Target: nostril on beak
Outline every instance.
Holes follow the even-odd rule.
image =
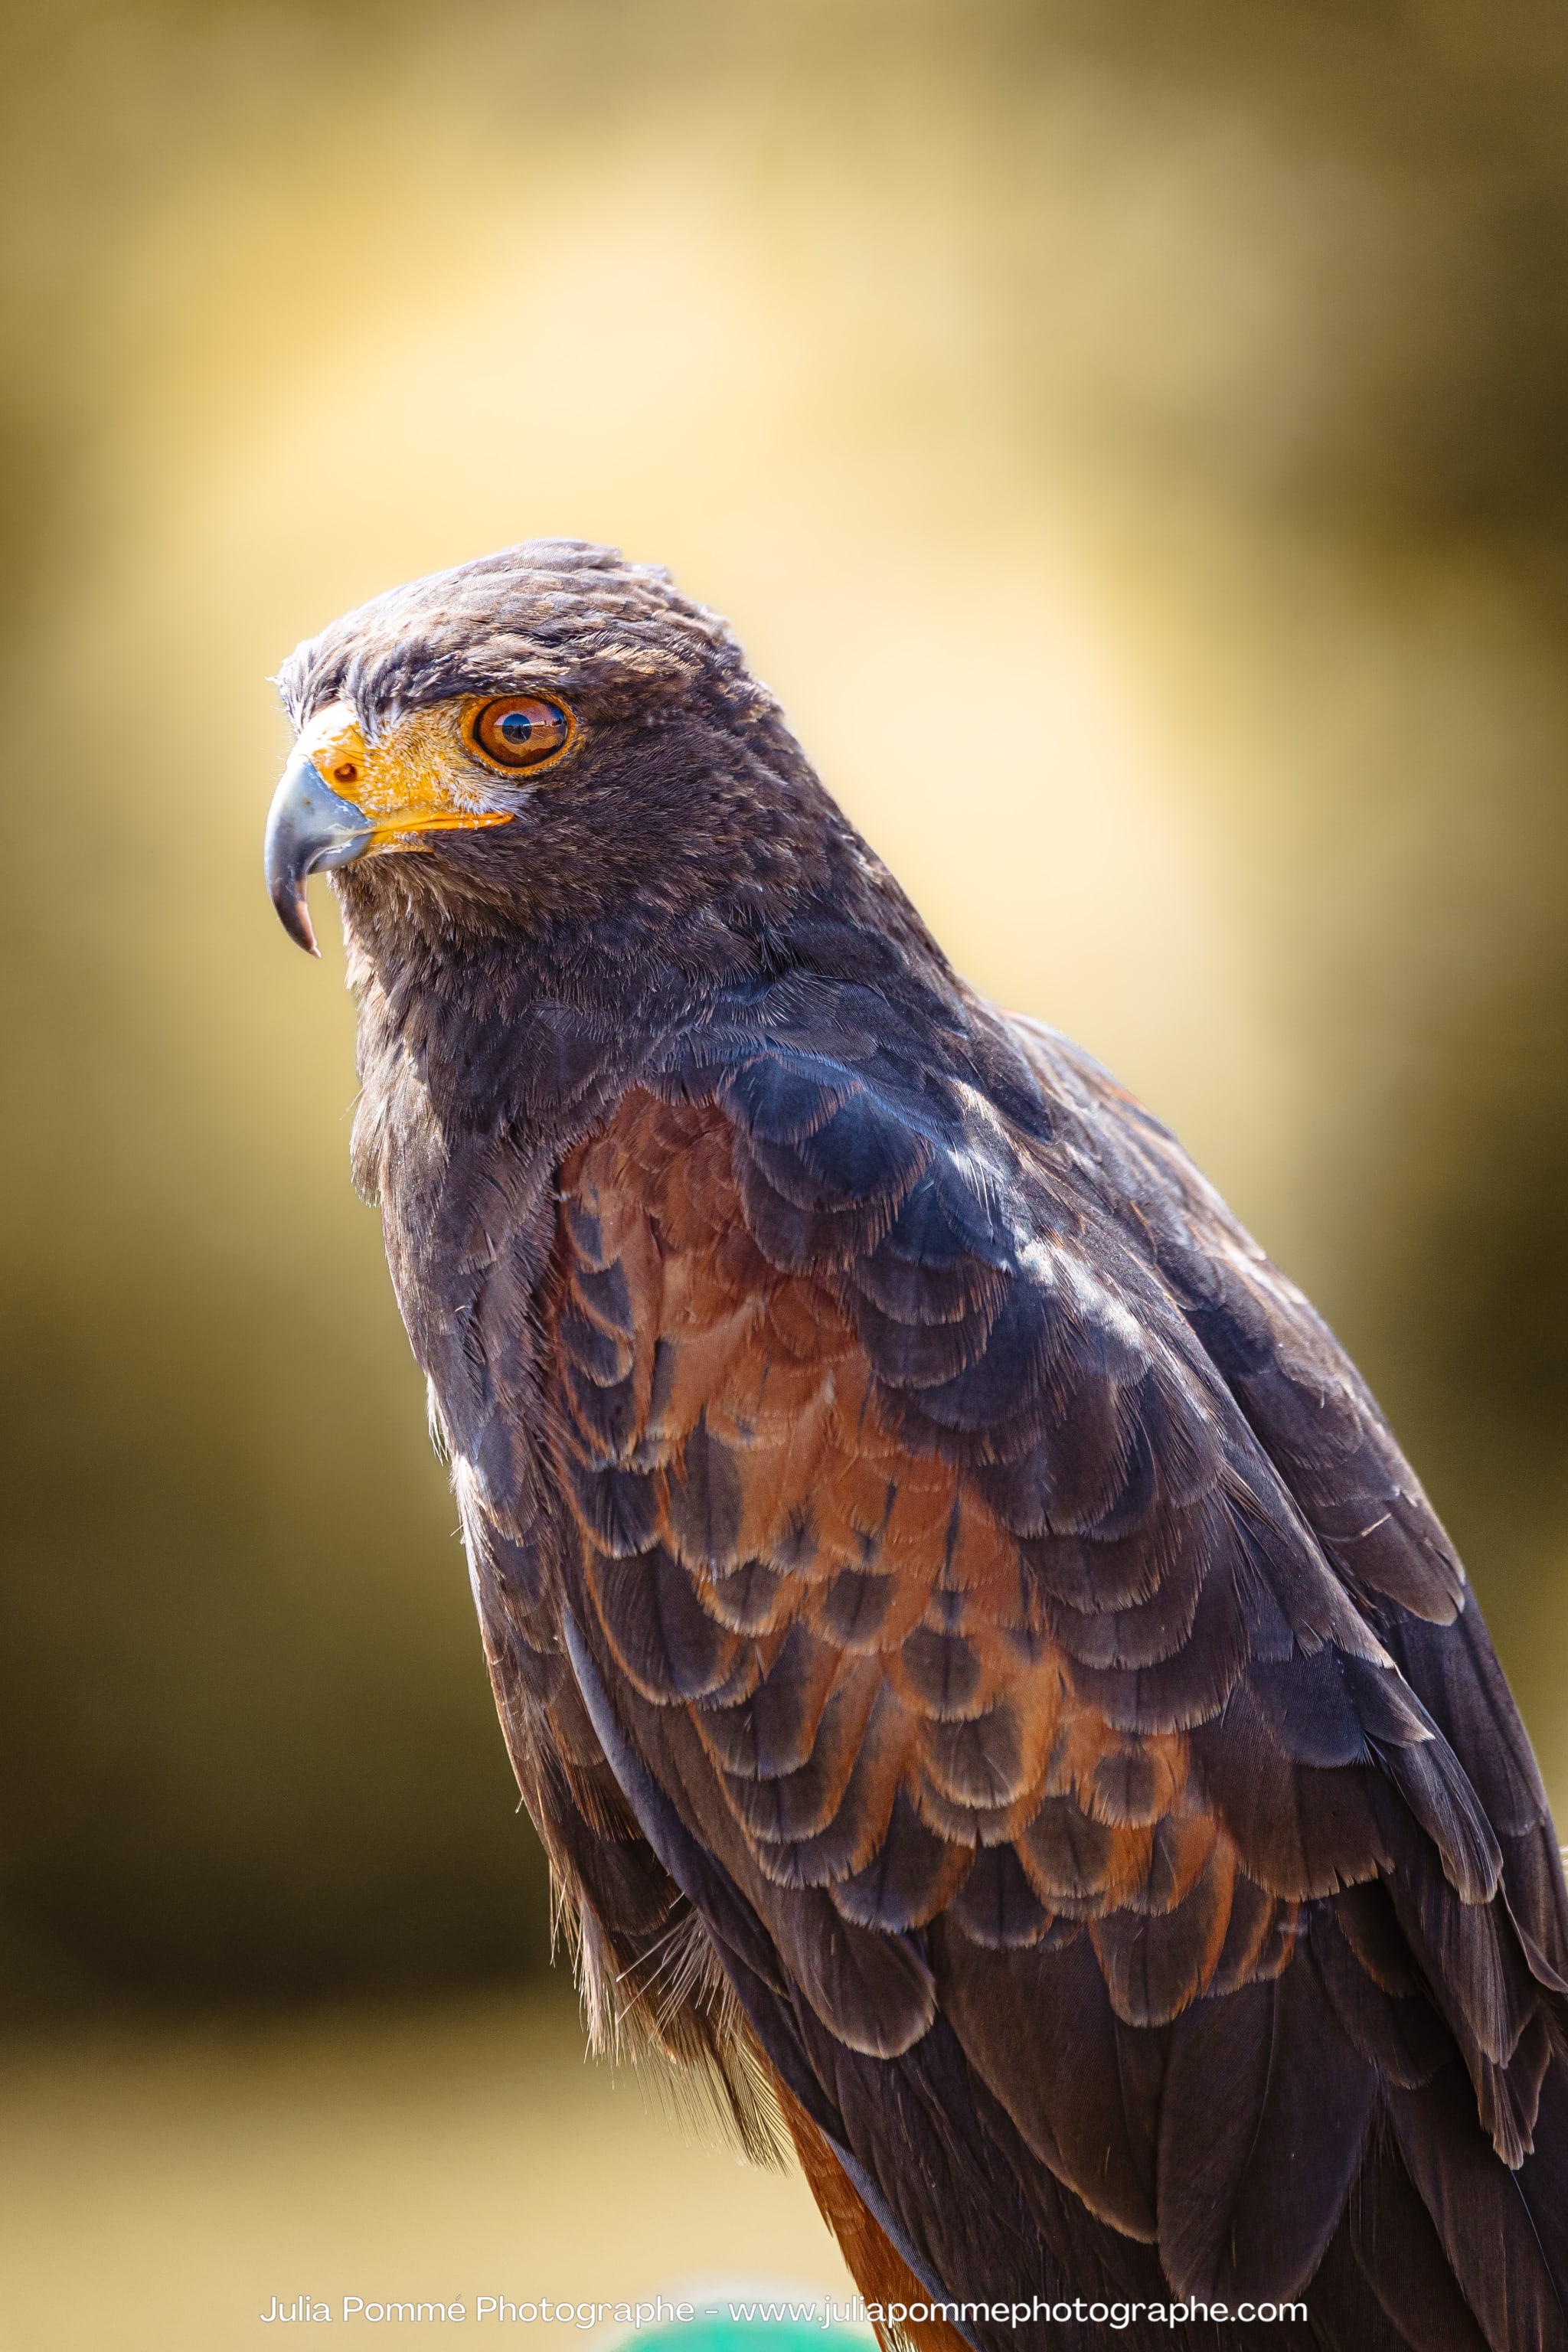
[[[373,825],[361,809],[330,787],[310,758],[296,753],[280,780],[268,814],[264,847],[264,874],[269,896],[285,929],[308,953],[318,954],[306,897],[306,884],[310,874],[345,866],[363,855],[373,838]],[[344,761],[333,768],[334,782],[358,782],[358,764]]]

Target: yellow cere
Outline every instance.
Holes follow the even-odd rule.
[[[471,830],[510,822],[513,812],[485,805],[484,782],[463,742],[462,721],[469,705],[452,701],[419,710],[399,721],[374,744],[367,744],[352,705],[339,700],[318,712],[300,735],[297,749],[310,759],[329,788],[364,813],[375,830],[367,854],[423,847],[419,835],[444,830]]]

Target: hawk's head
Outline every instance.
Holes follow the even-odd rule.
[[[537,541],[403,586],[350,613],[294,652],[279,679],[299,740],[272,804],[265,849],[268,887],[286,929],[314,951],[304,887],[311,872],[353,866],[342,886],[353,918],[405,918],[427,937],[572,929],[612,919],[665,929],[752,924],[828,884],[830,869],[866,856],[790,736],[773,698],[752,678],[727,625],[678,592],[661,570],[626,562],[615,551],[571,541]]]

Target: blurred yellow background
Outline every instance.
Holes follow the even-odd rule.
[[[1165,1115],[1357,1353],[1461,1544],[1559,1801],[1568,1806],[1568,995],[1564,507],[1568,507],[1568,21],[1544,0],[35,0],[10,12],[4,86],[6,851],[5,1444],[0,1926],[20,2343],[196,2347],[262,2340],[247,2311],[283,2258],[456,2274],[484,2248],[657,2279],[706,2264],[828,2280],[837,2259],[789,2180],[751,2182],[579,2071],[569,2009],[524,1989],[546,1957],[543,1880],[493,1728],[447,1498],[368,1213],[347,1187],[352,1022],[332,944],[323,971],[289,948],[259,887],[259,828],[286,736],[265,679],[298,637],[389,583],[540,532],[609,539],[729,614],[829,782],[977,982],[1076,1034]],[[85,2243],[105,2301],[48,2298]]]

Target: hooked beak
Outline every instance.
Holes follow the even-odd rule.
[[[373,840],[375,827],[362,810],[330,789],[311,759],[297,751],[284,772],[271,803],[265,835],[264,868],[269,897],[287,932],[309,953],[319,955],[308,908],[305,884],[311,874],[348,865],[363,855]]]

